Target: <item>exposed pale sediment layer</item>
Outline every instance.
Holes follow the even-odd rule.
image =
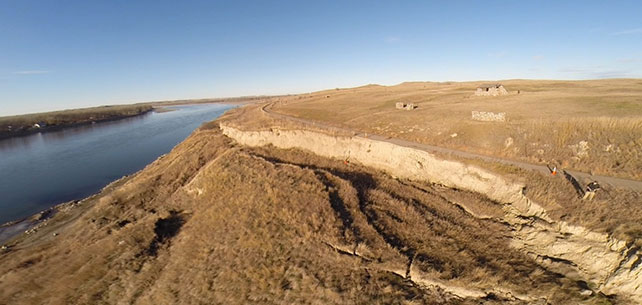
[[[522,193],[525,186],[478,167],[451,160],[444,160],[424,151],[361,137],[332,136],[323,133],[301,130],[281,130],[276,128],[258,131],[246,131],[222,124],[220,128],[225,135],[244,145],[251,146],[271,145],[284,149],[296,148],[310,151],[321,156],[346,160],[379,169],[399,178],[431,182],[449,187],[468,190],[486,195],[489,199],[503,204],[506,212],[503,220],[514,228],[513,246],[535,256],[542,262],[553,266],[561,264],[576,271],[587,282],[595,284],[596,290],[606,294],[618,294],[642,303],[642,259],[637,248],[629,247],[625,242],[614,239],[607,234],[594,232],[582,227],[551,219],[544,208],[528,198]]]

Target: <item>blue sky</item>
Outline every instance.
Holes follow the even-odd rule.
[[[329,88],[357,86],[372,83],[391,85],[406,81],[436,81],[491,80],[516,78],[543,79],[584,79],[622,77],[641,78],[642,71],[642,1],[252,1],[63,1],[0,0],[0,115],[5,115],[109,104],[157,100],[307,92]]]

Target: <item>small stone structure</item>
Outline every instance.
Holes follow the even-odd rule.
[[[412,103],[408,103],[408,104],[401,102],[397,102],[396,105],[396,109],[412,110],[416,108],[416,106]]]
[[[472,111],[472,120],[481,121],[501,122],[505,122],[506,120],[506,113],[504,112],[497,113],[489,112],[476,111]]]
[[[506,90],[502,84],[483,84],[478,87],[475,93],[476,96],[492,96],[507,95],[508,91]]]

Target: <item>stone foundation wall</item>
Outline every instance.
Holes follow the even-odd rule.
[[[475,93],[476,96],[493,96],[506,95],[509,93],[508,92],[503,86],[498,88],[492,87],[493,88],[488,88],[488,91],[484,90],[484,88],[478,88]]]
[[[497,113],[491,112],[471,111],[472,116],[472,120],[481,121],[501,122],[505,122],[506,120],[506,113],[504,112]]]
[[[397,102],[396,105],[396,109],[407,110],[412,110],[416,108],[416,106],[412,103],[408,103],[408,104],[400,102]]]

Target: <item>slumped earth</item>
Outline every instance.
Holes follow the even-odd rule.
[[[612,278],[632,279],[629,286],[639,285],[639,258],[634,241],[607,240],[613,244],[601,244],[601,234],[585,232],[586,239],[537,206],[527,206],[527,214],[518,214],[519,207],[453,185],[399,177],[352,160],[322,157],[308,151],[267,146],[255,147],[241,145],[223,134],[218,123],[243,125],[243,118],[267,126],[278,122],[260,122],[249,107],[234,110],[219,121],[204,125],[176,148],[135,175],[114,182],[98,194],[84,200],[59,206],[54,216],[36,230],[9,243],[0,256],[0,304],[418,304],[636,304],[639,288],[607,285]],[[573,245],[590,240],[584,249],[549,256],[556,239]],[[612,270],[595,271],[590,262],[616,261]],[[553,237],[549,244],[538,244],[543,237]],[[590,256],[604,247],[603,256]]]
[[[541,297],[552,303],[583,300],[584,283],[546,269],[525,254],[510,246],[510,227],[493,218],[503,213],[499,205],[477,194],[432,185],[395,179],[383,173],[357,165],[319,157],[300,151],[269,148],[247,148],[236,145],[215,129],[206,129],[196,133],[170,153],[131,178],[119,182],[68,211],[61,211],[51,221],[64,223],[59,227],[49,226],[21,241],[0,258],[0,302],[8,304],[125,303],[151,304],[168,303],[438,303],[454,304],[531,303],[492,293],[482,296],[458,297],[448,289],[465,293],[468,287]],[[466,212],[458,203],[485,211],[489,218],[479,219]],[[441,284],[425,287],[419,282],[423,276]]]

